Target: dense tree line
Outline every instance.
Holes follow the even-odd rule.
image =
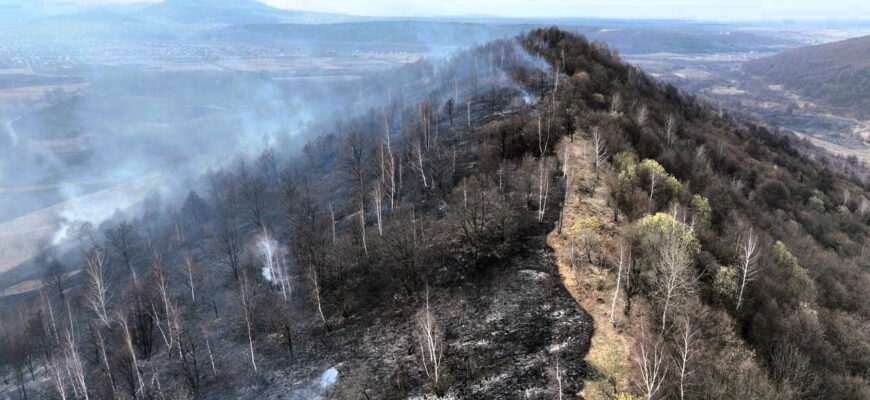
[[[633,250],[629,295],[649,299],[658,310],[659,335],[666,339],[681,335],[678,323],[669,318],[675,300],[696,298],[704,304],[704,318],[698,318],[700,348],[728,345],[728,340],[716,340],[708,330],[714,320],[727,325],[730,318],[737,322],[737,333],[750,344],[768,379],[756,379],[735,368],[726,375],[735,382],[726,398],[865,398],[870,395],[868,379],[867,332],[870,303],[861,292],[870,282],[864,248],[868,241],[868,201],[865,196],[866,183],[792,147],[793,136],[737,121],[670,86],[656,82],[632,66],[619,62],[608,49],[556,29],[534,32],[525,39],[525,46],[570,77],[556,96],[573,108],[572,128],[587,133],[603,131],[613,176],[607,182],[615,205],[632,223],[626,236]],[[715,377],[705,377],[694,391],[696,398],[717,398]],[[720,372],[731,369],[720,360],[696,356],[697,368]],[[672,242],[674,226],[688,227],[692,237],[688,245]],[[696,315],[701,311],[689,301],[681,302]]]

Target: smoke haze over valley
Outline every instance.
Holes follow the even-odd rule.
[[[870,304],[864,295],[870,276],[866,252],[870,222],[870,112],[867,108],[870,21],[825,16],[864,6],[853,3],[792,6],[777,1],[755,18],[741,2],[729,16],[725,6],[692,2],[674,15],[699,10],[696,19],[614,18],[612,6],[569,1],[520,12],[531,4],[447,4],[436,14],[429,3],[375,4],[371,12],[332,1],[295,9],[291,0],[167,0],[155,2],[0,0],[0,398],[289,398],[293,399],[504,398],[661,399],[665,398],[856,399],[870,397]],[[818,19],[804,16],[818,7]]]

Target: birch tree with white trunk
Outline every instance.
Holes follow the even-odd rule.
[[[741,234],[738,240],[738,260],[737,267],[740,280],[738,298],[736,308],[738,311],[743,302],[746,288],[750,282],[754,280],[758,272],[758,260],[759,254],[758,241],[758,237],[753,228],[749,227]]]
[[[686,399],[689,384],[688,379],[694,372],[692,365],[696,350],[696,340],[697,332],[692,325],[689,317],[685,316],[681,321],[678,333],[675,338],[676,352],[672,357],[678,376],[678,387],[680,400]]]
[[[546,210],[546,205],[548,200],[550,181],[550,166],[553,161],[549,158],[545,158],[543,157],[539,159],[539,168],[538,175],[536,178],[538,185],[538,214],[537,218],[539,222],[542,222],[544,218]]]
[[[67,370],[66,359],[57,356],[53,356],[48,361],[46,365],[46,371],[49,379],[58,397],[62,400],[66,400],[67,398],[66,382],[65,377],[65,370]]]
[[[657,180],[658,182],[658,175],[655,170],[651,170],[649,175],[650,185],[650,189],[648,201],[648,211],[651,212],[654,210],[654,196]]]
[[[95,318],[102,323],[106,327],[110,326],[110,319],[107,312],[108,306],[108,293],[107,270],[108,258],[106,252],[97,247],[93,247],[85,256],[85,264],[83,270],[85,277],[85,302],[94,314]]]
[[[561,400],[565,397],[563,392],[565,373],[558,352],[553,355],[553,361],[551,365],[547,370],[548,375],[550,376],[551,384],[558,400]]]
[[[253,331],[254,307],[250,284],[247,274],[243,274],[239,282],[239,297],[243,318],[246,328],[247,337],[249,342],[249,349],[252,368],[255,375],[258,373],[253,343]]]
[[[132,369],[136,379],[136,388],[134,392],[134,397],[138,399],[144,395],[144,384],[135,350],[133,344],[133,339],[129,324],[127,320],[127,316],[123,313],[119,313],[117,319],[120,326],[125,346],[131,359]]]
[[[429,187],[425,173],[424,164],[424,158],[422,146],[419,140],[415,146],[414,150],[415,162],[413,165],[414,169],[416,169],[420,176],[424,187],[427,188]]]
[[[622,102],[622,98],[621,93],[617,91],[612,94],[611,98],[610,107],[610,111],[613,112],[619,112],[621,108]]]
[[[75,392],[82,396],[85,400],[89,400],[90,397],[87,386],[88,381],[86,376],[83,362],[77,351],[74,335],[67,329],[63,346],[63,351],[66,367],[70,376]]]
[[[430,307],[429,297],[429,293],[427,288],[425,308],[421,309],[417,312],[415,317],[416,327],[416,334],[420,347],[421,355],[421,359],[424,371],[434,387],[437,387],[441,382],[442,372],[441,367],[444,348],[443,341],[443,332],[435,316]]]
[[[665,331],[669,309],[676,300],[694,292],[696,279],[692,270],[691,259],[691,253],[685,241],[680,238],[667,235],[659,247],[659,259],[656,266],[656,276],[655,281],[657,288],[658,295],[663,303],[661,332]]]
[[[648,115],[648,110],[646,104],[641,104],[637,111],[636,116],[636,121],[639,126],[643,126],[645,123],[647,119]]]
[[[320,277],[317,268],[314,264],[308,266],[307,277],[311,285],[312,294],[310,295],[314,298],[317,312],[325,326],[327,330],[331,330],[328,321],[325,316],[322,305],[322,298]]]
[[[614,292],[613,298],[611,303],[610,316],[610,320],[612,324],[616,323],[614,316],[615,310],[616,305],[619,294],[623,273],[624,266],[630,263],[631,254],[629,249],[626,257],[626,250],[624,245],[619,245],[619,257],[617,265],[617,277]]]
[[[607,149],[600,131],[599,127],[594,127],[592,132],[593,146],[593,160],[596,172],[596,180],[600,179],[600,171],[607,159]]]
[[[189,288],[192,303],[196,303],[195,284],[194,274],[195,266],[195,259],[192,253],[188,251],[184,251],[182,254],[182,259],[185,267],[187,278],[187,285]]]
[[[665,364],[666,354],[665,347],[660,339],[656,337],[648,335],[645,331],[642,322],[640,333],[636,340],[636,342],[632,356],[632,359],[638,371],[638,375],[636,380],[636,384],[642,392],[643,396],[646,400],[653,400],[657,395],[667,374],[667,365]]]
[[[99,358],[102,360],[104,369],[105,369],[107,375],[110,379],[113,397],[114,398],[118,398],[115,378],[113,373],[111,367],[106,349],[105,339],[104,338],[100,326],[95,325],[92,327],[96,336],[99,353]]]
[[[374,186],[372,194],[373,202],[375,208],[376,220],[378,231],[379,236],[383,236],[382,211],[382,204],[383,196],[381,188],[382,182],[377,182]]]

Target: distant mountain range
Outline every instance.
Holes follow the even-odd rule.
[[[165,0],[141,11],[137,15],[143,19],[186,24],[251,24],[274,23],[317,23],[349,21],[356,18],[339,14],[334,14],[284,10],[272,7],[255,0]]]
[[[511,25],[447,22],[394,20],[396,21],[374,21],[327,24],[262,24],[234,25],[217,29],[203,34],[210,39],[225,41],[251,41],[262,42],[267,41],[347,44],[355,46],[372,46],[396,48],[443,46],[468,46],[489,41],[497,38],[516,35],[529,28],[525,25]]]
[[[119,4],[79,4],[37,0],[0,0],[0,23],[17,25],[35,22],[48,22],[55,21],[100,24],[141,22],[160,23],[214,25],[281,23],[332,23],[362,20],[364,18],[338,14],[285,10],[269,6],[256,0],[165,0],[159,3],[149,2],[139,2]]]
[[[138,23],[142,21],[132,16],[110,10],[106,8],[94,8],[79,12],[75,12],[67,14],[61,14],[44,17],[36,21],[44,23],[59,22],[74,22],[85,23],[108,24],[121,24]]]
[[[820,45],[803,47],[752,61],[743,66],[745,72],[762,77],[767,83],[784,85],[787,89],[794,90],[805,99],[844,114],[864,119],[870,119],[870,98],[867,94],[870,90],[870,35],[848,40]]]

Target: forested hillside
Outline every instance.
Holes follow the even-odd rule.
[[[324,398],[352,399],[445,398],[728,399],[865,399],[870,397],[870,305],[863,293],[870,283],[864,254],[870,220],[864,184],[794,150],[788,136],[734,120],[624,63],[605,47],[554,28],[480,46],[441,62],[422,61],[373,78],[389,105],[315,127],[320,136],[302,149],[269,148],[256,160],[241,159],[194,182],[182,202],[150,195],[140,216],[117,215],[97,228],[80,224],[81,265],[63,267],[51,251],[44,252],[45,286],[38,295],[5,300],[0,343],[0,393],[11,398]],[[82,272],[68,279],[62,271],[80,267]]]
[[[619,274],[619,248],[625,253],[622,271],[627,311],[634,312],[636,300],[650,307],[623,320],[636,329],[632,334],[645,351],[631,350],[642,359],[624,366],[635,391],[702,398],[866,398],[868,394],[868,302],[861,292],[870,282],[863,253],[867,238],[868,204],[863,183],[853,181],[792,149],[789,137],[722,117],[722,113],[701,107],[672,88],[660,86],[635,69],[618,63],[594,62],[602,56],[583,41],[555,30],[532,35],[533,50],[578,82],[557,91],[557,103],[571,105],[576,110],[571,131],[586,132],[594,139],[585,154],[611,163],[600,172],[611,193],[611,202],[623,215],[609,259],[598,264]],[[581,220],[572,234],[580,234],[580,243],[607,235],[595,234],[602,221]],[[690,362],[678,362],[663,372],[670,359],[667,353]],[[608,254],[592,245],[586,253]]]
[[[870,119],[870,101],[865,94],[870,88],[870,37],[868,36],[820,45],[804,47],[783,52],[773,56],[754,60],[746,64],[743,69],[751,74],[761,76],[770,84],[780,84],[800,94],[805,100],[822,105],[840,113],[862,119]]]

